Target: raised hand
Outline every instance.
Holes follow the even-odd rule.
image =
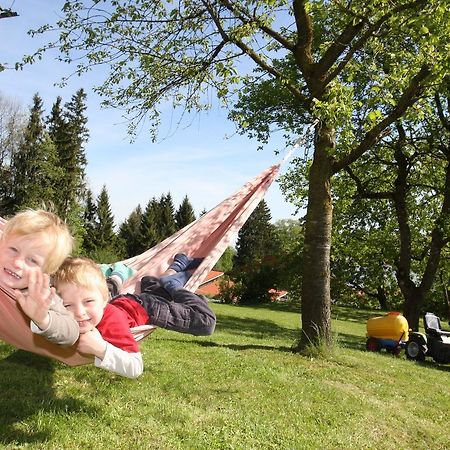
[[[28,278],[28,288],[26,291],[14,290],[17,301],[20,305],[24,313],[42,330],[47,329],[50,323],[49,310],[51,303],[52,296],[55,292],[54,288],[50,288],[50,277],[46,274],[38,267],[26,269]]]

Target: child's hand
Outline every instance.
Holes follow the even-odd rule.
[[[95,328],[91,329],[93,330],[87,332],[80,335],[77,348],[80,352],[95,356],[103,360],[106,350],[106,342],[101,335],[99,331]]]
[[[49,310],[51,303],[51,299],[55,292],[54,288],[50,288],[50,279],[49,275],[43,273],[41,269],[39,267],[27,269],[28,283],[28,288],[26,293],[19,290],[14,290],[16,298],[23,311],[41,330],[46,330],[50,323]]]

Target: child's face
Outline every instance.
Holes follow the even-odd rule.
[[[87,288],[71,283],[60,283],[57,290],[63,301],[64,306],[73,313],[75,319],[79,325],[80,333],[85,333],[91,330],[98,325],[103,316],[105,306],[107,302],[99,289],[95,287]]]
[[[30,269],[39,268],[43,269],[49,256],[51,249],[49,243],[49,239],[44,235],[20,236],[12,234],[5,238],[0,240],[0,282],[8,287],[12,289],[25,289],[28,285],[28,273]]]

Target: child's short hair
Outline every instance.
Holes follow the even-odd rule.
[[[90,259],[85,257],[68,257],[54,275],[53,278],[53,283],[57,291],[59,285],[62,283],[74,284],[88,289],[97,288],[101,293],[106,303],[109,298],[109,293],[105,277],[97,263]]]
[[[16,214],[11,218],[7,222],[3,228],[3,233],[0,239],[5,239],[9,236],[28,236],[36,234],[44,234],[48,237],[51,250],[42,270],[50,274],[54,273],[65,259],[71,252],[73,248],[73,238],[66,223],[53,213],[42,209],[35,210],[31,209],[27,209]]]

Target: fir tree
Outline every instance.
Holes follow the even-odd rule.
[[[270,300],[269,291],[276,283],[272,258],[278,245],[277,237],[274,225],[270,223],[271,217],[270,211],[265,201],[266,200],[262,200],[255,209],[239,232],[236,247],[237,252],[234,261],[234,265],[233,269],[237,279],[242,283],[242,292],[240,300],[241,303],[258,303]]]
[[[90,189],[87,189],[86,194],[84,209],[84,215],[83,219],[84,227],[84,231],[83,248],[87,255],[98,249],[97,248],[98,243],[97,230],[99,227],[97,216],[97,206],[94,200],[92,192]]]
[[[55,147],[45,128],[42,116],[43,112],[42,98],[36,93],[33,98],[33,105],[30,111],[30,117],[25,130],[23,143],[12,157],[11,172],[13,185],[12,202],[16,211],[25,207],[38,207],[45,203],[53,203],[55,198],[55,189],[61,174],[57,159]]]
[[[241,268],[245,268],[261,261],[268,255],[272,255],[276,247],[276,235],[274,226],[270,223],[271,217],[270,211],[264,198],[258,205],[238,233],[238,238],[236,244],[236,250],[235,265]]]
[[[175,221],[177,229],[179,230],[183,228],[187,225],[196,220],[194,210],[186,194],[179,208],[175,214]]]
[[[57,206],[59,215],[72,223],[78,223],[82,212],[79,206],[84,193],[85,185],[85,173],[86,159],[84,151],[84,145],[88,138],[88,131],[86,127],[87,119],[85,115],[86,108],[85,103],[86,95],[81,88],[65,106],[64,112],[61,107],[61,98],[58,97],[52,109],[51,114],[48,119],[49,131],[57,149],[60,165],[63,170],[63,175],[59,183],[59,195]]]
[[[111,209],[109,200],[109,196],[105,185],[104,185],[97,199],[97,216],[96,241],[97,249],[113,249],[115,244],[114,219]]]
[[[160,241],[160,236],[158,230],[157,223],[159,215],[159,205],[158,201],[153,197],[147,204],[144,212],[142,217],[141,226],[142,245],[146,248],[151,248]]]
[[[62,98],[59,95],[52,107],[51,112],[47,119],[48,131],[51,138],[55,146],[58,161],[58,165],[62,171],[61,178],[58,182],[59,191],[57,196],[55,199],[55,207],[59,216],[65,218],[65,212],[68,200],[67,183],[67,172],[64,166],[64,159],[70,145],[70,139],[67,124],[63,117],[61,105]]]
[[[132,257],[142,253],[146,249],[143,245],[142,225],[143,221],[143,213],[140,205],[138,205],[131,213],[127,219],[120,226],[118,235],[123,243],[126,258],[127,257]]]
[[[158,229],[160,237],[160,241],[170,236],[175,233],[176,229],[175,218],[175,210],[171,194],[170,193],[161,196],[159,204],[159,210],[158,225]]]

